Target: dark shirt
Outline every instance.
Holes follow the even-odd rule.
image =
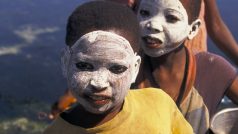
[[[203,52],[196,54],[196,62],[197,66],[195,82],[194,86],[198,91],[201,96],[202,96],[205,103],[209,111],[210,118],[213,116],[216,111],[217,107],[221,101],[226,91],[232,83],[234,80],[236,76],[236,69],[228,62],[223,58],[220,56],[210,53],[206,52]]]

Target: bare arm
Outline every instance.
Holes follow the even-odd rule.
[[[231,85],[227,91],[226,94],[235,104],[238,104],[238,75]]]
[[[225,53],[238,67],[238,45],[230,31],[226,25],[223,21],[220,15],[216,2],[216,0],[204,0],[205,4],[205,21],[208,33],[208,34],[219,49],[221,49],[223,53]]]

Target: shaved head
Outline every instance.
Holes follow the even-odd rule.
[[[138,48],[140,40],[140,30],[138,21],[136,16],[132,10],[127,6],[114,2],[104,1],[92,1],[82,5],[75,9],[75,10],[70,16],[68,20],[67,26],[66,37],[66,43],[68,46],[72,46],[79,38],[85,34],[96,30],[111,31],[112,31],[117,34],[122,36],[129,41],[135,52],[136,51],[137,52],[139,48]]]

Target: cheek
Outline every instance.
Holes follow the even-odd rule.
[[[129,86],[128,82],[129,84],[129,78],[127,77],[122,77],[124,78],[117,79],[116,83],[115,81],[115,85],[116,85],[120,88],[125,88],[128,84]]]
[[[69,80],[69,86],[71,89],[72,90],[75,92],[79,93],[83,91],[82,90],[86,88],[88,84],[91,77],[89,74],[85,73],[80,73],[74,72],[76,73],[73,73],[71,78],[69,78],[70,82]]]
[[[181,25],[174,27],[171,26],[169,29],[171,30],[168,31],[168,35],[167,35],[170,39],[171,42],[180,42],[186,38],[187,38],[188,34],[188,29],[187,24],[185,27],[185,23],[184,25]]]
[[[147,21],[140,21],[139,25],[140,23],[141,32],[142,36],[146,35],[147,34],[147,30],[145,26],[146,26]]]
[[[121,103],[124,99],[127,93],[127,92],[129,89],[128,85],[125,79],[120,79],[122,80],[117,80],[119,81],[115,82],[115,86],[117,86],[113,88],[113,96],[115,97],[113,97],[116,104]]]
[[[115,93],[120,95],[120,96],[124,94],[125,94],[130,87],[131,75],[130,77],[129,73],[128,73],[123,76],[119,78],[112,77],[111,80],[114,80],[110,82],[114,84],[113,85],[114,92],[117,92]]]
[[[148,20],[143,18],[139,16],[137,17],[141,28],[145,28],[144,27]]]

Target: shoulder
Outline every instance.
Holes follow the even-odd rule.
[[[129,94],[133,94],[137,96],[138,95],[144,96],[148,96],[155,97],[162,96],[163,97],[168,95],[161,89],[159,88],[154,88],[150,87],[152,88],[145,88],[132,90],[128,91],[131,93]]]
[[[209,111],[214,111],[213,108],[219,103],[222,98],[225,92],[232,83],[236,77],[237,73],[236,68],[235,68],[226,60],[222,57],[218,55],[207,52],[201,52],[195,55],[196,59],[196,76],[194,85],[201,95],[203,97],[204,101],[208,107],[208,109],[212,109]],[[212,96],[212,101],[211,99]]]
[[[138,100],[142,100],[140,101],[146,100],[146,102],[153,102],[155,105],[156,103],[160,105],[166,104],[170,104],[174,103],[174,102],[170,96],[161,89],[157,88],[144,88],[142,89],[130,90],[129,92],[129,96],[133,97],[133,99]]]
[[[210,63],[215,63],[226,64],[230,64],[226,59],[221,56],[219,56],[219,55],[207,52],[199,52],[201,53],[197,53],[196,56],[195,54],[196,60],[201,61],[209,62]]]
[[[218,55],[207,52],[201,52],[195,55],[198,69],[205,69],[207,70],[212,69],[214,71],[222,70],[228,73],[232,73],[235,74],[236,72],[235,66],[234,68],[227,60],[222,57]]]
[[[59,116],[60,117],[58,117],[44,130],[43,134],[66,134],[64,133],[76,134],[76,132],[79,133],[77,132],[85,133],[86,131],[85,129],[78,126],[75,126],[69,123]]]
[[[225,61],[226,63],[226,60],[222,57],[218,55],[212,53],[206,52],[199,52],[201,53],[197,53],[196,56],[195,54],[196,60],[203,61],[207,61],[205,62],[209,61],[211,63],[216,63],[218,61]]]

